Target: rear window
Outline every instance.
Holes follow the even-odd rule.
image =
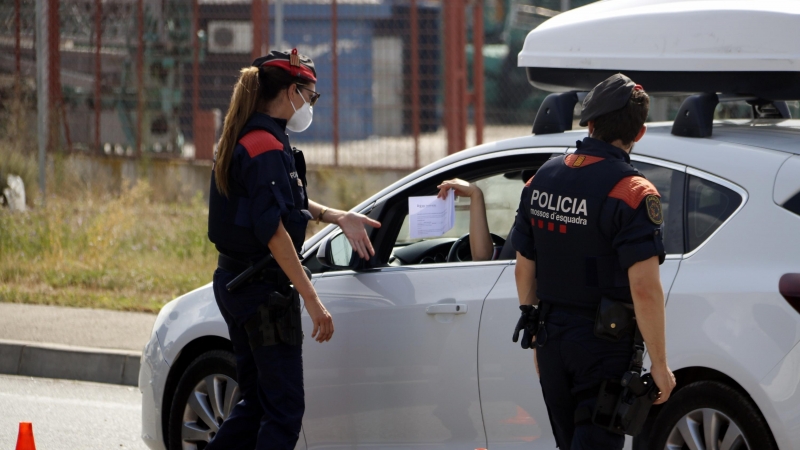
[[[687,252],[694,250],[712,235],[733,212],[738,208],[742,201],[742,196],[730,189],[707,180],[694,176],[689,177],[686,209],[687,213]]]
[[[799,192],[785,202],[782,206],[784,208],[795,214],[800,215],[800,192]]]
[[[664,219],[663,226],[663,243],[667,254],[679,254],[684,253],[683,211],[685,174],[679,171],[639,161],[631,162],[656,188],[660,194]]]

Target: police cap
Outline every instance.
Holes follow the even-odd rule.
[[[284,69],[293,76],[301,78],[313,83],[317,82],[315,67],[313,61],[308,57],[298,53],[296,48],[286,52],[273,50],[265,56],[260,57],[254,60],[252,64],[253,67],[278,67]]]
[[[618,73],[608,78],[597,85],[588,93],[583,102],[583,107],[580,119],[579,126],[587,126],[588,122],[594,120],[603,115],[623,108],[629,100],[634,90],[642,90],[642,86],[635,83],[625,75]]]

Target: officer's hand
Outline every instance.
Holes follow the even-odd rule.
[[[330,340],[334,331],[334,326],[332,318],[330,314],[322,304],[318,298],[305,302],[305,307],[311,317],[314,328],[311,337],[321,343]]]
[[[455,178],[456,179],[447,180],[438,185],[439,192],[436,196],[442,199],[446,199],[449,189],[455,189],[455,196],[467,197],[471,197],[475,192],[480,190],[477,186],[461,179]]]
[[[538,328],[538,321],[539,313],[538,309],[531,305],[520,305],[521,315],[518,321],[512,336],[512,341],[516,343],[519,338],[519,332],[523,331],[522,341],[520,342],[522,349],[527,349],[532,348]]]
[[[651,374],[656,385],[660,391],[660,395],[653,405],[661,404],[667,401],[676,385],[676,380],[674,375],[667,365],[655,366],[654,364],[651,368]]]
[[[352,212],[349,212],[338,219],[337,223],[347,238],[350,243],[352,248],[356,251],[361,258],[368,259],[375,254],[373,247],[366,232],[365,226],[371,226],[375,228],[380,228],[381,223],[361,214]]]

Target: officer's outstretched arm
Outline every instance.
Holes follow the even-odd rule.
[[[515,272],[515,278],[519,301],[520,305],[538,305],[538,299],[536,296],[537,282],[535,276],[536,270],[535,261],[529,259],[517,252]]]
[[[314,324],[312,335],[318,342],[324,342],[330,339],[334,331],[334,326],[331,316],[321,302],[313,286],[307,276],[299,260],[291,238],[280,220],[276,231],[270,240],[268,246],[275,260],[303,298],[305,306]]]
[[[651,372],[655,382],[662,394],[654,404],[659,404],[666,401],[675,385],[675,379],[667,364],[665,330],[665,306],[659,271],[659,256],[654,256],[646,260],[635,263],[628,270],[628,274],[637,322],[645,342],[652,363]]]
[[[374,220],[362,214],[333,209],[309,200],[309,211],[313,217],[324,222],[338,225],[346,236],[352,247],[362,259],[368,259],[374,256],[375,252],[366,230],[365,226],[370,226],[374,228],[380,228],[380,222]]]

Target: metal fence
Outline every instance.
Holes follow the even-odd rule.
[[[8,131],[46,134],[47,151],[71,151],[113,155],[210,159],[239,69],[269,49],[295,48],[314,59],[319,75],[317,90],[323,94],[315,109],[315,122],[305,133],[292,135],[292,142],[306,151],[311,163],[349,166],[415,168],[475,143],[528,133],[543,94],[529,87],[523,70],[516,67],[516,56],[529,29],[561,11],[590,1],[538,0],[4,0],[0,2],[0,98]],[[45,92],[36,106],[37,86]],[[42,45],[37,56],[37,38]]]

